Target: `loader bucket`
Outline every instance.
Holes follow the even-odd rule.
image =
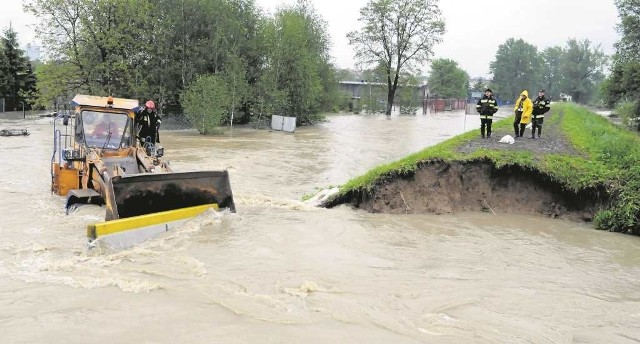
[[[173,173],[142,174],[112,177],[108,182],[106,199],[107,207],[106,221],[113,220],[208,204],[217,204],[219,209],[228,208],[235,213],[235,208],[227,170],[223,171],[208,171]]]

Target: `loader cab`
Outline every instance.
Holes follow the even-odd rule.
[[[126,112],[116,113],[118,112],[107,112],[89,109],[82,109],[76,116],[76,141],[80,143],[84,143],[87,148],[114,149],[119,149],[128,148],[134,145],[131,134],[132,120]]]

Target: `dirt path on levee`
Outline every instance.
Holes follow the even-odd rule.
[[[508,128],[494,129],[491,138],[485,139],[481,138],[479,128],[477,138],[468,142],[460,147],[459,151],[465,153],[470,153],[480,148],[485,148],[494,150],[528,150],[536,153],[551,154],[555,153],[566,154],[577,154],[570,143],[566,139],[559,126],[562,121],[563,113],[562,111],[555,112],[551,111],[546,114],[542,130],[542,134],[540,138],[531,139],[531,129],[526,129],[523,138],[517,138],[514,144],[509,144],[499,143],[500,139],[506,135],[515,136],[515,132],[511,124]],[[513,118],[507,118],[506,121],[513,121]]]
[[[449,214],[462,211],[484,211],[497,214],[507,213],[539,214],[544,216],[581,221],[591,221],[595,213],[604,202],[601,198],[602,190],[582,190],[578,192],[569,191],[544,173],[517,165],[511,165],[498,168],[488,159],[479,159],[474,161],[457,162],[429,161],[422,164],[414,173],[407,175],[386,176],[370,192],[356,191],[334,200],[333,204],[348,203],[356,207],[372,212],[395,213],[418,213]],[[527,129],[523,138],[518,138],[514,144],[499,143],[500,138],[506,135],[515,136],[512,127],[493,130],[492,138],[482,139],[478,128],[478,136],[459,147],[460,152],[470,153],[481,148],[496,150],[529,150],[535,153],[551,153],[578,154],[567,140],[559,127],[563,114],[559,112],[546,117],[558,116],[552,120],[545,119],[542,138],[530,139],[531,131]]]

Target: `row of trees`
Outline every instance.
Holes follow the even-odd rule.
[[[49,61],[38,70],[40,105],[52,106],[58,98],[67,99],[77,93],[104,94],[141,99],[155,99],[166,112],[185,112],[202,133],[209,132],[217,125],[230,121],[233,113],[237,122],[245,122],[261,113],[297,116],[300,122],[314,121],[322,110],[330,110],[337,91],[335,68],[330,64],[329,43],[325,22],[318,16],[308,0],[299,0],[296,5],[281,8],[272,16],[265,15],[257,8],[254,0],[30,0],[24,7],[46,24],[36,29],[49,55]]]
[[[444,98],[465,98],[469,90],[481,91],[490,86],[499,97],[506,100],[516,99],[523,89],[528,89],[531,95],[535,95],[537,89],[544,88],[549,96],[558,100],[560,93],[571,95],[575,101],[585,103],[592,101],[599,96],[599,88],[605,78],[604,72],[608,59],[599,46],[595,46],[588,40],[569,39],[564,47],[549,47],[539,52],[537,48],[521,39],[510,38],[498,47],[495,58],[490,65],[490,71],[493,76],[493,80],[489,86],[482,79],[470,87],[468,74],[458,66],[457,62],[449,59],[436,59],[432,61],[428,81],[430,92],[433,96]]]
[[[496,94],[507,100],[516,99],[524,88],[528,90],[534,96],[538,88],[545,88],[549,96],[558,99],[560,93],[571,95],[575,101],[586,103],[599,96],[599,88],[604,79],[604,72],[608,59],[599,47],[586,40],[569,39],[564,47],[549,47],[539,53],[537,48],[521,39],[510,38],[498,48],[495,59],[489,67],[494,78],[490,85],[481,80],[470,87],[468,73],[459,67],[458,63],[450,59],[434,59],[431,63],[427,84],[431,95],[440,98],[466,98],[469,90],[481,91],[490,86]],[[410,86],[415,77],[403,74],[399,84],[403,86]],[[379,68],[368,72],[378,75],[385,72]],[[398,91],[402,94],[412,87]]]
[[[25,56],[24,51],[19,48],[18,40],[16,31],[10,27],[5,29],[0,39],[0,98],[3,99],[4,104],[0,104],[0,110],[11,111],[25,108],[29,109],[35,98],[36,84],[36,80],[31,63]]]
[[[616,45],[616,52],[613,57],[613,61],[610,75],[604,85],[603,90],[607,104],[618,108],[618,113],[622,115],[624,122],[629,125],[640,131],[640,0],[617,0],[616,5],[618,9],[620,20],[618,27],[621,37],[620,41]]]
[[[329,41],[325,23],[316,13],[308,0],[298,0],[297,5],[280,8],[274,16],[266,16],[257,9],[254,0],[30,0],[25,7],[47,24],[37,30],[51,56],[51,61],[38,68],[40,103],[46,105],[79,92],[106,94],[142,99],[155,98],[165,110],[177,112],[184,110],[201,132],[208,132],[221,123],[232,121],[246,122],[254,115],[279,113],[298,116],[301,122],[313,122],[321,111],[334,109],[339,99],[336,73],[328,55]],[[413,89],[423,82],[414,76],[431,57],[434,45],[441,41],[444,25],[436,0],[371,0],[360,11],[361,29],[347,34],[360,66],[370,67],[368,81],[374,80],[387,85],[385,113],[389,114],[395,100],[412,105],[416,99]],[[584,103],[594,100],[608,59],[600,48],[587,40],[569,39],[564,47],[550,47],[541,51],[521,39],[511,38],[500,46],[489,68],[493,76],[492,89],[503,99],[515,99],[522,89],[535,90],[542,86],[553,99],[563,92]],[[640,0],[618,0],[617,4],[621,12],[623,37],[614,61],[614,72],[608,88],[612,101],[628,98],[631,93],[624,82],[637,73],[637,5]],[[428,81],[432,94],[447,98],[464,97],[469,87],[469,76],[451,59],[433,60]]]
[[[527,89],[530,93],[543,87],[549,96],[557,100],[561,92],[572,96],[574,101],[587,103],[595,98],[598,94],[599,87],[605,77],[604,72],[607,62],[607,57],[599,46],[595,45],[588,40],[569,39],[564,47],[549,47],[539,52],[537,48],[521,39],[510,38],[504,43],[500,45],[496,54],[495,60],[490,63],[490,71],[493,76],[492,90],[503,99],[516,99],[522,90]]]
[[[355,47],[357,62],[370,68],[369,74],[373,74],[373,80],[387,81],[387,113],[389,115],[394,101],[398,100],[402,103],[411,102],[414,97],[404,94],[415,88],[417,69],[430,59],[434,45],[440,42],[444,27],[436,0],[372,0],[361,10],[359,19],[363,25],[362,29],[348,33],[349,43]],[[497,95],[504,99],[515,99],[523,89],[533,91],[545,87],[549,96],[556,99],[563,93],[571,95],[576,102],[587,103],[595,99],[601,84],[605,78],[604,70],[609,60],[600,47],[587,40],[569,39],[564,47],[555,46],[539,51],[535,46],[520,39],[511,38],[499,46],[495,59],[490,65],[490,72],[493,76],[492,88]],[[432,61],[428,84],[432,95],[445,98],[465,97],[469,88],[469,75],[450,59],[437,59]],[[637,4],[640,0],[618,0],[626,3],[627,13],[637,11]],[[633,45],[638,40],[628,39],[628,45]],[[396,90],[399,96],[396,100]],[[477,87],[487,85],[473,85]]]
[[[517,99],[522,90],[527,89],[533,97],[539,88],[546,88],[548,96],[558,100],[560,93],[571,95],[575,101],[585,103],[596,100],[600,96],[599,89],[605,78],[604,70],[607,65],[608,58],[599,47],[594,45],[588,40],[569,39],[564,47],[549,47],[540,52],[535,46],[520,39],[511,38],[499,46],[494,60],[490,65],[490,70],[493,75],[493,80],[490,85],[480,81],[470,87],[468,73],[459,67],[458,63],[450,59],[435,59],[431,63],[427,82],[431,96],[441,98],[466,98],[469,90],[482,90],[490,86],[500,98],[507,100]],[[406,72],[401,72],[397,83],[399,87],[397,101],[402,106],[415,100],[416,91],[420,83],[418,78]],[[365,71],[363,75],[374,80],[384,80],[387,74],[383,63],[376,68]]]

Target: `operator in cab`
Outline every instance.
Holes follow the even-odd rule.
[[[91,134],[94,137],[105,137],[110,134],[111,135],[118,135],[119,130],[118,128],[118,124],[113,120],[111,115],[104,115],[98,124],[94,128]]]

